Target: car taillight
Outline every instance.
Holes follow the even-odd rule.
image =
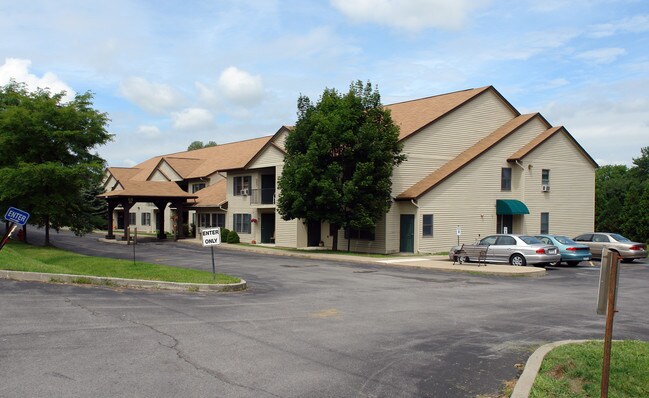
[[[541,248],[539,249],[537,249],[536,252],[538,254],[545,254],[545,249]]]
[[[643,250],[643,247],[638,245],[634,245],[630,247],[629,250]]]

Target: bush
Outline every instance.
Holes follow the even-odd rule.
[[[228,243],[232,243],[232,244],[236,243],[240,243],[240,238],[237,232],[235,231],[231,231],[228,233],[227,242]]]
[[[226,228],[221,228],[221,241],[227,243],[228,237],[230,233],[230,232],[231,231]]]

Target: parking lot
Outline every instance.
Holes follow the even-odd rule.
[[[605,319],[596,313],[599,264],[549,268],[545,276],[532,278],[452,273],[387,264],[351,263],[295,258],[216,249],[217,271],[244,278],[250,289],[239,293],[178,293],[8,281],[0,281],[0,316],[1,396],[112,396],[165,397],[185,396],[254,397],[455,397],[496,396],[503,381],[517,377],[519,365],[541,344],[562,339],[602,339]],[[645,293],[649,275],[647,260],[621,265],[618,313],[614,330],[615,339],[648,339],[649,325],[644,318],[649,299]],[[136,259],[211,270],[210,249],[183,243],[137,245]],[[99,242],[96,236],[77,237],[64,233],[51,236],[55,245],[84,253],[131,259],[133,247]]]

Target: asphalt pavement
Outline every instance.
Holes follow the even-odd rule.
[[[73,285],[0,281],[0,353],[0,396],[109,396],[168,397],[176,396],[263,397],[487,397],[496,396],[504,381],[517,378],[519,368],[540,345],[567,339],[602,339],[605,319],[595,313],[599,267],[586,264],[576,267],[551,267],[542,277],[526,278],[479,273],[450,272],[414,264],[417,260],[399,264],[360,260],[290,257],[220,248],[216,250],[217,270],[247,280],[248,290],[234,293],[196,293],[122,289]],[[146,261],[211,270],[210,250],[187,242],[149,243],[134,247],[101,241],[99,235],[79,237],[64,232],[51,235],[54,245],[87,254]],[[645,293],[649,274],[646,263],[622,264],[614,338],[648,339],[649,327],[644,318],[649,299]],[[28,239],[38,239],[37,233],[30,233]]]

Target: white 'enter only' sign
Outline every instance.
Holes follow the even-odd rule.
[[[208,246],[217,245],[221,243],[220,226],[215,228],[204,229],[201,231],[202,243],[203,246]]]

